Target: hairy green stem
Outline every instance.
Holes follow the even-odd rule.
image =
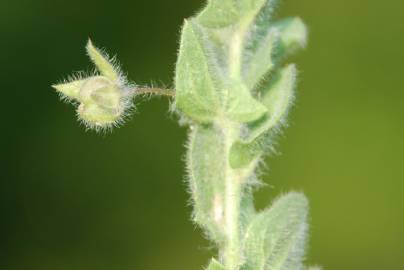
[[[231,147],[236,141],[239,136],[240,127],[231,123],[230,119],[225,119],[222,124],[224,131],[224,142],[226,151],[226,155],[225,159],[227,162],[225,177],[225,209],[227,242],[223,252],[223,259],[224,265],[227,270],[236,270],[240,268],[242,258],[242,254],[240,242],[240,226],[239,222],[241,218],[240,208],[242,184],[244,182],[239,172],[231,168],[229,160],[230,160],[230,151]],[[244,36],[244,31],[237,31],[233,34],[232,41],[230,44],[228,64],[229,64],[230,77],[236,79],[239,77],[241,68],[241,59]]]
[[[223,181],[225,182],[224,214],[225,218],[225,224],[226,242],[223,253],[223,259],[226,269],[230,270],[234,270],[239,268],[241,254],[240,247],[239,225],[240,213],[241,189],[241,181],[240,177],[234,169],[232,169],[228,161],[230,160],[230,150],[232,145],[238,136],[238,129],[236,125],[230,124],[228,120],[224,120],[219,124],[223,133],[223,141],[225,152],[223,157],[226,162],[225,172]]]

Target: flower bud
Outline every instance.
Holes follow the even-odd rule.
[[[118,68],[113,65],[106,55],[93,46],[90,40],[87,46],[88,54],[101,75],[92,76],[53,86],[65,99],[76,101],[79,105],[77,109],[78,116],[88,127],[97,129],[101,128],[110,127],[117,124],[121,121],[126,109],[130,106],[130,100],[132,96],[123,82],[125,81],[120,73]]]
[[[91,126],[92,125],[99,127],[110,125],[118,122],[125,108],[124,99],[121,90],[112,82],[108,78],[100,76],[92,77],[86,80],[79,92],[79,100],[81,103],[77,111],[79,117]]]

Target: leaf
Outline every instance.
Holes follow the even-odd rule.
[[[233,82],[229,87],[228,93],[228,97],[226,107],[226,115],[231,119],[237,122],[241,123],[245,123],[254,121],[258,119],[264,115],[267,111],[266,107],[252,96],[249,90],[245,86],[242,82]]]
[[[243,24],[247,25],[260,17],[265,20],[268,20],[274,9],[275,3],[279,0],[209,0],[207,5],[200,13],[197,17],[199,22],[203,25],[210,28],[223,28],[241,21]]]
[[[79,93],[82,86],[85,82],[87,80],[76,80],[70,82],[59,84],[53,85],[51,86],[64,96],[69,99],[78,99],[79,97]]]
[[[117,81],[118,80],[120,76],[118,71],[111,62],[108,58],[106,54],[103,53],[92,44],[91,40],[89,40],[87,46],[86,45],[87,52],[90,58],[97,68],[102,75],[108,78],[113,81]]]
[[[225,179],[225,170],[227,163],[225,152],[226,150],[223,144],[223,138],[224,134],[210,125],[196,125],[190,135],[187,158],[189,185],[194,205],[194,211],[193,216],[194,220],[206,230],[208,237],[217,242],[221,242],[224,234],[223,228],[225,224],[224,215],[224,199],[225,183],[223,179]]]
[[[238,12],[235,5],[235,0],[209,0],[207,5],[201,12],[197,17],[198,21],[203,25],[207,27],[214,28],[224,27],[236,22],[238,18]]]
[[[259,149],[255,149],[252,144],[248,144],[238,141],[236,141],[232,146],[230,150],[230,164],[233,169],[235,169],[247,166],[253,160],[259,156]]]
[[[178,61],[176,67],[176,75],[175,79],[176,89],[176,107],[184,113],[188,117],[196,121],[204,123],[210,123],[220,109],[220,93],[217,88],[217,82],[219,75],[218,67],[211,61],[214,57],[208,46],[209,45],[202,28],[195,21],[186,21],[183,28]]]
[[[225,267],[221,264],[214,258],[212,258],[210,263],[209,264],[208,268],[205,270],[225,270]]]
[[[247,53],[245,59],[245,63],[243,67],[243,77],[246,84],[249,89],[253,89],[256,84],[260,82],[269,71],[274,67],[274,63],[273,58],[275,48],[279,39],[278,31],[274,29],[267,32],[265,38],[261,39],[254,49],[250,49],[252,52]]]
[[[304,269],[311,270],[322,270],[322,267],[316,266],[311,266],[313,267],[308,267]]]
[[[233,169],[240,168],[247,166],[252,162],[260,157],[265,150],[264,146],[269,135],[273,134],[273,131],[277,131],[280,125],[284,123],[289,109],[294,99],[294,92],[296,81],[296,69],[294,65],[289,65],[278,72],[274,77],[271,83],[264,88],[264,90],[261,94],[261,102],[266,106],[267,112],[263,117],[256,121],[247,125],[248,131],[242,139],[235,142],[233,144],[230,151],[230,164]]]
[[[240,14],[241,19],[239,32],[240,31],[244,32],[245,39],[244,42],[244,49],[247,54],[253,49],[257,47],[257,45],[262,43],[262,39],[266,37],[272,23],[272,17],[278,2],[278,0],[239,0],[239,9],[244,11],[241,16]]]
[[[278,51],[280,57],[286,56],[296,51],[305,47],[307,43],[307,37],[308,33],[307,28],[301,19],[297,17],[287,18],[274,23],[270,29],[276,29],[280,34],[280,42],[279,53]]]
[[[245,22],[257,24],[257,20],[263,20],[269,22],[275,8],[278,0],[238,0],[238,7],[241,12],[240,16]]]
[[[271,207],[258,214],[250,223],[245,234],[244,242],[245,262],[243,269],[248,270],[290,270],[301,269],[305,243],[307,227],[308,202],[305,196],[299,193],[289,193],[276,200]]]
[[[268,113],[265,117],[250,125],[250,131],[248,135],[244,140],[246,143],[250,143],[261,135],[265,134],[271,130],[276,129],[279,125],[283,123],[287,115],[289,109],[294,100],[294,92],[296,84],[296,77],[297,71],[295,65],[292,64],[280,70],[273,78],[269,84],[264,89],[261,93],[261,102],[266,106]]]
[[[255,209],[254,202],[253,189],[252,185],[248,184],[243,187],[242,198],[241,197],[240,210],[240,222],[241,232],[244,232],[251,221],[256,215],[257,213]]]

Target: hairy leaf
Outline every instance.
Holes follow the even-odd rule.
[[[238,2],[238,6],[241,11],[242,20],[248,24],[253,24],[260,27],[261,20],[268,23],[272,15],[278,0],[240,0],[236,2]]]
[[[248,270],[297,270],[302,269],[302,262],[304,254],[304,250],[307,226],[307,220],[308,202],[304,195],[297,193],[290,193],[276,200],[270,208],[258,214],[249,225],[245,234],[244,244],[245,258],[245,265],[243,269]]]
[[[176,83],[176,105],[184,114],[196,121],[206,123],[211,121],[217,114],[220,109],[220,93],[218,90],[218,81],[219,73],[217,65],[214,62],[214,56],[202,27],[198,25],[195,21],[186,21],[183,28],[179,55],[176,70],[175,85]]]
[[[189,148],[187,160],[190,189],[195,206],[194,215],[194,220],[207,230],[208,237],[215,241],[220,242],[223,235],[224,217],[223,219],[224,203],[224,188],[225,169],[227,165],[227,160],[223,159],[225,149],[222,140],[223,136],[222,132],[209,125],[210,126],[196,126],[191,134],[189,142]]]
[[[205,270],[225,270],[225,267],[221,264],[214,258],[212,258],[207,269]]]
[[[269,31],[272,24],[272,18],[275,8],[277,4],[278,0],[239,0],[242,2],[240,4],[242,9],[247,9],[251,12],[246,13],[245,17],[240,26],[242,31],[244,32],[244,57],[248,57],[250,53],[256,51],[258,47],[262,45],[267,36]]]
[[[253,143],[244,143],[240,141],[236,141],[232,146],[230,152],[230,163],[231,167],[235,169],[247,166],[253,160],[259,156],[260,150],[259,148],[255,147],[254,147]]]
[[[297,17],[293,17],[291,18],[287,18],[274,23],[271,28],[277,30],[280,34],[280,41],[278,53],[280,58],[288,55],[294,52],[299,49],[305,48],[307,41],[307,28],[301,19]]]
[[[269,71],[271,71],[275,64],[273,60],[274,52],[279,39],[278,30],[274,29],[269,31],[265,36],[265,38],[261,39],[254,49],[250,49],[251,51],[246,54],[244,62],[243,71],[243,77],[245,82],[249,89],[253,89],[256,84],[260,82]]]
[[[203,25],[207,27],[214,28],[224,27],[236,22],[238,18],[238,12],[237,8],[235,4],[236,0],[209,0],[207,5],[203,11],[198,15],[198,21]]]
[[[248,89],[240,82],[233,82],[229,87],[226,111],[226,115],[231,119],[237,122],[244,123],[251,122],[256,120],[263,116],[267,111],[266,107],[252,96]]]
[[[276,129],[279,125],[283,123],[290,107],[294,100],[294,92],[296,84],[296,68],[294,65],[290,65],[277,72],[267,87],[263,87],[263,91],[260,93],[261,97],[261,101],[266,107],[268,111],[268,114],[257,122],[250,125],[250,132],[245,139],[246,142],[250,143],[261,135],[262,135],[268,132],[272,129]]]
[[[255,217],[257,213],[255,209],[254,203],[253,188],[251,185],[245,185],[244,188],[241,200],[240,207],[240,232],[245,232],[246,229],[251,221]]]
[[[237,141],[232,145],[230,153],[230,163],[233,168],[239,168],[247,166],[252,162],[261,156],[265,149],[265,146],[268,136],[278,129],[278,126],[282,124],[293,101],[294,97],[294,90],[296,82],[296,69],[294,65],[289,65],[276,74],[271,82],[264,90],[261,94],[261,102],[267,107],[267,113],[260,119],[248,125],[248,131],[242,139]]]
[[[322,270],[322,268],[318,266],[311,266],[313,267],[308,267],[304,269],[307,270],[305,269],[309,270]]]

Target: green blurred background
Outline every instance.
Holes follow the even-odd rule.
[[[1,157],[0,204],[0,270],[57,270],[202,269],[214,250],[190,221],[191,210],[184,180],[183,158],[186,129],[178,127],[175,118],[168,114],[168,102],[162,98],[139,103],[136,115],[125,126],[105,135],[86,131],[78,124],[72,106],[60,102],[50,86],[75,70],[92,69],[83,49],[88,37],[117,55],[130,79],[139,84],[154,82],[171,86],[180,27],[184,18],[190,16],[203,5],[204,0],[157,0],[153,1],[119,0],[0,0]],[[404,269],[404,170],[403,166],[404,134],[403,44],[404,40],[403,0],[345,0],[335,1],[313,0],[287,0],[281,6],[278,16],[300,15],[310,27],[310,41],[308,49],[292,59],[298,63],[301,75],[297,103],[290,117],[290,126],[279,140],[279,155],[268,158],[268,170],[264,177],[268,185],[257,193],[257,204],[263,208],[276,195],[291,189],[304,191],[311,200],[311,234],[309,262],[318,262],[328,269],[359,270]]]

